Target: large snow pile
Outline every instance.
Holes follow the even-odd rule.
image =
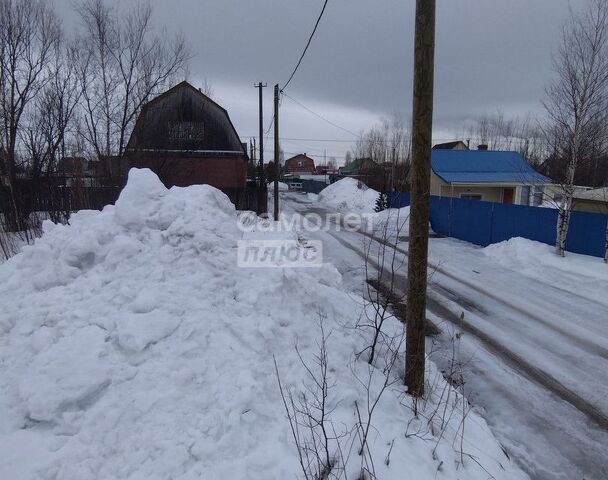
[[[491,245],[483,249],[485,255],[500,265],[517,271],[525,275],[570,291],[576,285],[576,292],[580,295],[602,303],[608,304],[606,297],[608,290],[608,269],[601,259],[594,257],[567,252],[565,258],[556,255],[554,247],[542,243],[518,237],[500,243]]]
[[[300,359],[312,366],[319,349],[321,320],[327,335],[330,436],[339,435],[350,479],[361,469],[362,457],[358,456],[355,401],[365,422],[368,406],[365,385],[371,376],[372,400],[384,383],[379,352],[377,369],[355,355],[365,349],[365,335],[353,327],[359,317],[362,299],[344,291],[338,271],[328,264],[317,269],[237,268],[237,243],[245,234],[238,229],[235,209],[224,194],[208,186],[166,189],[149,170],[131,170],[128,183],[114,207],[74,214],[69,226],[46,224],[43,237],[0,266],[0,479],[82,480],[87,479],[264,479],[297,478],[300,464],[275,378],[275,355],[285,393],[291,391],[298,406],[307,387],[315,389]],[[419,478],[515,479],[524,477],[505,456],[483,420],[473,411],[463,418],[456,394],[430,364],[429,399],[419,403],[418,419],[399,379],[403,368],[396,368],[374,414],[368,442],[378,479]],[[391,320],[385,334],[392,338],[403,330],[399,323]],[[339,457],[336,442],[330,444],[332,458]]]
[[[378,192],[368,187],[364,184],[353,178],[347,177],[323,189],[318,195],[318,201],[327,207],[333,210],[344,213],[352,212],[355,213],[370,213],[374,211],[378,196]]]

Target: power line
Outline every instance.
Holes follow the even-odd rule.
[[[287,155],[300,155],[304,152],[300,151],[285,151],[281,149],[282,153],[286,154]],[[325,155],[322,153],[312,153],[306,152],[306,155],[310,157],[322,157]],[[327,155],[328,158],[343,159],[347,158],[346,157],[345,155],[338,155],[330,154],[332,155]],[[274,152],[274,149],[270,151]]]
[[[281,140],[290,141],[313,142],[340,143],[345,143],[352,144],[353,140],[338,139],[318,138],[302,138],[280,137]],[[451,137],[449,138],[433,138],[433,143],[440,143],[453,141],[457,141],[459,137]],[[385,143],[391,145],[394,143],[389,140],[385,141],[375,140],[367,143]],[[245,135],[240,137],[245,139],[250,137],[254,137],[256,135]]]
[[[283,93],[293,78],[301,64],[315,34],[319,24],[328,4],[328,0],[325,0],[323,7],[318,17],[313,30],[303,51],[296,66],[293,71],[289,78],[282,88]]]
[[[265,130],[264,137],[266,141],[269,139],[270,133],[274,123],[275,117],[274,112],[267,130]],[[264,147],[265,149],[265,144]]]
[[[359,139],[361,136],[343,127],[332,122],[326,118],[319,114],[315,112],[291,96],[283,92],[284,95],[298,105],[317,117],[329,124]]]

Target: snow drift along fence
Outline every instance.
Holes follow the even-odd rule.
[[[430,219],[433,230],[439,234],[459,239],[483,246],[501,242],[516,237],[521,237],[551,245],[555,244],[556,234],[557,210],[553,209],[470,200],[456,198],[431,196],[430,204]],[[606,225],[608,221],[608,216],[599,214],[573,211],[566,245],[566,249],[571,252],[600,257],[604,256]],[[389,205],[395,209],[410,205],[410,193],[390,193],[389,198]]]

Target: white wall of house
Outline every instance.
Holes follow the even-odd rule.
[[[532,205],[534,196],[534,186],[529,186],[518,184],[480,184],[458,185],[451,185],[439,178],[436,174],[432,173],[431,178],[431,195],[460,198],[470,198],[474,196],[480,195],[482,201],[486,201],[500,203],[504,201],[505,190],[514,189],[513,203],[520,205]]]

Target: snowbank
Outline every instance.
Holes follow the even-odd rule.
[[[542,243],[518,237],[500,243],[491,245],[483,249],[484,254],[498,264],[505,267],[519,272],[527,276],[568,290],[595,301],[607,304],[606,292],[608,292],[608,269],[600,258],[567,252],[565,258],[557,256],[553,246]]]
[[[289,190],[289,186],[285,183],[282,182],[278,182],[279,191],[287,191]],[[268,190],[271,195],[274,191],[274,182],[269,182],[268,185]]]
[[[72,480],[93,479],[261,479],[295,478],[299,473],[299,463],[274,373],[274,355],[285,391],[302,392],[310,382],[293,345],[310,365],[318,353],[319,329],[316,323],[324,318],[331,389],[327,400],[333,427],[343,435],[344,447],[355,441],[355,401],[365,412],[367,396],[361,382],[373,373],[372,391],[382,388],[383,371],[355,358],[367,342],[361,332],[353,328],[363,307],[360,297],[345,291],[339,271],[327,264],[317,269],[237,268],[237,242],[248,235],[238,229],[235,208],[224,194],[209,186],[166,189],[151,171],[133,169],[116,205],[73,215],[70,226],[46,224],[43,237],[0,266],[0,444],[0,478]],[[453,391],[444,410],[446,382],[429,363],[430,398],[419,405],[420,415],[416,420],[400,382],[401,368],[393,373],[391,385],[378,403],[369,440],[378,479],[437,478],[485,479],[491,474],[498,479],[524,478],[504,454],[485,423],[474,411],[467,414],[464,440],[459,439],[463,418]],[[355,446],[348,463],[349,476],[354,479],[361,462]],[[398,335],[403,326],[390,320],[386,335]]]
[[[374,212],[378,196],[378,192],[368,187],[364,184],[353,178],[344,178],[322,190],[318,195],[318,201],[328,208],[339,212],[346,213],[350,212],[357,213],[369,213]]]
[[[401,238],[409,237],[409,224],[410,206],[399,209],[387,209],[377,213],[374,215],[373,224],[374,235],[381,238],[385,238],[394,242]]]
[[[387,209],[373,215],[373,229],[374,235],[380,238],[384,238],[392,242],[409,241],[409,234],[410,206],[397,209]],[[429,224],[429,234],[434,233],[429,222]]]

